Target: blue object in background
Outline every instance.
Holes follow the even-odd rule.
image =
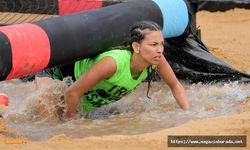
[[[189,19],[188,13],[188,9],[186,4],[184,0],[152,0],[160,7],[163,17],[163,33],[165,38],[177,37],[178,36],[184,33],[184,32],[188,25]]]

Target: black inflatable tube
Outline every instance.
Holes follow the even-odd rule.
[[[12,59],[11,48],[10,43],[7,37],[1,32],[0,33],[0,55],[1,53],[0,58],[0,71],[1,69],[0,81],[5,80],[9,73],[12,67]]]
[[[48,67],[60,65],[73,62],[77,60],[89,57],[93,57],[108,48],[122,44],[128,35],[129,33],[129,27],[135,22],[142,20],[149,20],[157,22],[161,27],[163,24],[163,20],[161,12],[158,6],[153,1],[149,0],[139,0],[141,1],[126,2],[95,10],[87,11],[80,13],[65,16],[56,18],[39,21],[34,23],[44,29],[48,36],[50,40],[51,48],[51,56],[50,61]]]

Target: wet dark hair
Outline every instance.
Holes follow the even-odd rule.
[[[132,50],[132,43],[134,42],[141,43],[142,40],[144,40],[146,34],[150,32],[151,31],[162,31],[162,29],[157,23],[150,21],[142,21],[135,23],[132,27],[131,25],[130,34],[130,39],[127,41],[129,41],[128,45],[129,43],[130,50]],[[150,99],[152,98],[149,96],[149,92],[151,84],[151,82],[153,78],[156,74],[155,68],[151,67],[153,66],[151,65],[147,68],[148,76],[146,80],[148,81],[147,97]]]
[[[149,31],[162,31],[161,27],[156,23],[151,21],[142,21],[138,22],[131,26],[130,31],[130,39],[127,41],[130,43],[128,43],[130,47],[132,47],[132,43],[135,42],[141,43],[141,42],[145,37],[145,36],[148,32]]]

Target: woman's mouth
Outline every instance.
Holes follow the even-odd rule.
[[[153,58],[159,60],[161,57],[162,56],[156,56]]]

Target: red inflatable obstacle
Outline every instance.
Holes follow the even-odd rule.
[[[5,93],[0,93],[0,105],[7,106],[9,105],[9,100],[8,95],[4,94]]]

